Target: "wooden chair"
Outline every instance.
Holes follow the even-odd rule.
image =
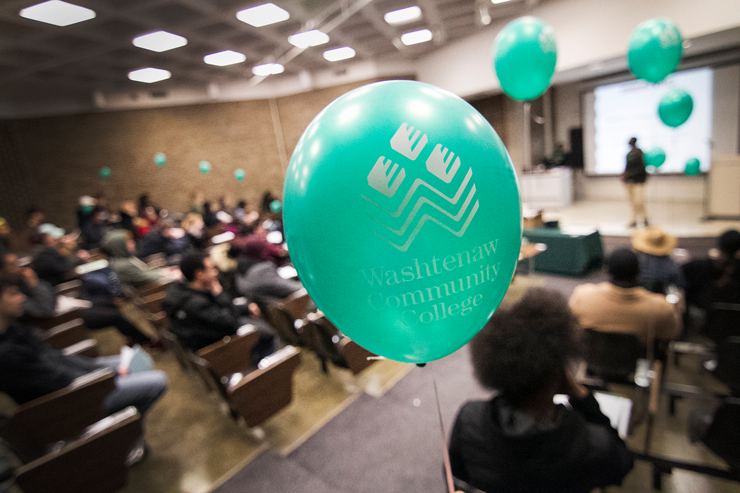
[[[637,362],[643,355],[645,351],[636,337],[630,334],[611,333],[598,331],[591,329],[584,329],[583,337],[588,374],[592,375],[601,381],[604,389],[607,383],[630,383],[632,375],[635,371]]]
[[[79,318],[52,328],[42,334],[40,339],[56,349],[62,350],[65,355],[78,354],[90,357],[97,357],[99,354],[97,343],[95,340],[88,338],[88,334],[83,320]]]
[[[304,322],[305,329],[312,341],[311,347],[322,361],[322,369],[327,372],[327,362],[331,362],[337,366],[347,368],[355,375],[374,363],[375,359],[367,359],[376,355],[360,346],[349,338],[345,336],[323,315],[309,316]]]
[[[127,479],[126,459],[133,445],[143,432],[141,417],[133,406],[91,425],[82,436],[60,448],[26,463],[16,471],[16,483],[26,493],[44,493],[52,491],[56,493],[113,493],[125,486]]]
[[[140,307],[145,311],[150,314],[157,314],[162,312],[162,303],[166,295],[165,291],[158,291],[153,293],[146,296],[142,297],[142,304]]]
[[[169,279],[164,279],[162,280],[148,283],[140,287],[136,290],[139,297],[144,298],[150,295],[157,293],[164,292],[168,284],[173,281]]]
[[[286,344],[298,346],[309,347],[310,342],[302,327],[303,321],[307,316],[310,311],[312,300],[305,289],[301,289],[286,298],[270,303],[265,312],[266,320],[274,327],[282,341]]]
[[[53,317],[41,318],[36,318],[29,320],[29,325],[39,328],[43,330],[48,330],[52,328],[81,317],[81,309],[73,309],[63,313],[59,313]]]
[[[149,256],[142,260],[151,268],[159,268],[167,266],[167,257],[162,253],[158,253]]]
[[[262,360],[258,369],[250,369],[250,359],[251,349],[257,341],[259,335],[252,329],[242,335],[236,335],[200,350],[190,358],[208,385],[216,388],[227,403],[234,419],[241,416],[249,427],[256,427],[291,403],[293,394],[292,376],[300,361],[300,353],[292,346],[287,346]]]
[[[79,297],[81,292],[82,286],[82,281],[78,279],[65,282],[58,285],[54,287],[55,294],[67,296],[75,298]]]

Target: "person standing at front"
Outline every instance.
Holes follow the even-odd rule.
[[[622,174],[622,179],[625,183],[632,212],[632,221],[629,227],[636,227],[639,220],[644,221],[644,226],[648,226],[648,219],[645,204],[645,183],[647,179],[647,172],[645,166],[644,156],[642,150],[636,146],[637,139],[633,136],[629,142],[631,148],[626,158],[626,165],[625,170]]]

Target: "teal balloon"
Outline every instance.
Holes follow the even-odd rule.
[[[207,161],[201,161],[199,164],[199,169],[202,174],[207,174],[210,172],[211,168],[211,164]]]
[[[111,171],[109,167],[105,167],[101,168],[99,173],[101,178],[109,178],[111,174]]]
[[[673,89],[664,95],[659,104],[658,112],[661,120],[665,125],[676,128],[686,122],[692,113],[693,107],[693,100],[689,94],[682,89]]]
[[[276,213],[277,213],[281,212],[282,208],[282,206],[281,202],[277,200],[273,200],[270,204],[270,208],[271,212]]]
[[[677,26],[670,19],[650,19],[637,26],[630,39],[627,57],[629,68],[637,78],[654,83],[660,82],[676,70],[681,59],[683,48],[683,38]]]
[[[375,353],[397,361],[421,363],[442,358],[463,346],[484,326],[506,293],[516,267],[521,244],[522,221],[517,180],[508,152],[490,124],[467,101],[434,86],[414,81],[387,81],[367,85],[348,92],[323,109],[304,131],[292,154],[284,185],[283,216],[285,234],[293,262],[308,293],[330,321],[359,345]]]
[[[685,169],[685,174],[690,176],[694,176],[700,173],[700,161],[696,158],[691,158],[686,162]]]
[[[239,169],[234,170],[234,178],[235,178],[240,181],[244,181],[244,178],[245,174],[243,169],[239,168]]]
[[[646,165],[655,167],[656,168],[660,167],[664,163],[666,159],[666,155],[663,149],[659,147],[656,147],[647,152],[644,156]]]
[[[557,56],[556,42],[553,29],[538,18],[526,16],[514,20],[505,26],[495,38],[493,49],[494,69],[503,90],[510,98],[517,100],[533,100],[543,94],[549,86],[555,71]]]
[[[164,166],[166,163],[166,155],[163,153],[159,152],[154,155],[154,161],[157,166]]]

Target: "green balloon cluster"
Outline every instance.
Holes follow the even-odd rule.
[[[273,200],[270,204],[270,208],[271,212],[275,213],[279,213],[282,209],[282,205],[280,201],[278,200]]]
[[[237,180],[239,181],[243,181],[245,178],[245,173],[244,169],[239,168],[234,171],[234,175]]]
[[[467,101],[434,86],[414,81],[385,81],[356,88],[331,103],[310,123],[295,147],[286,176],[283,197],[284,232],[296,269],[311,297],[332,323],[358,344],[375,353],[398,361],[422,363],[442,358],[463,346],[485,325],[507,291],[515,269],[521,245],[520,197],[514,169],[503,143],[489,123]],[[340,227],[327,227],[326,214]]]
[[[510,98],[517,100],[533,100],[540,96],[547,90],[554,74],[557,57],[557,50],[555,37],[552,28],[539,19],[531,16],[526,16],[514,20],[505,26],[495,38],[493,49],[493,59],[494,69],[503,90]]]
[[[166,163],[166,157],[164,153],[160,152],[159,152],[154,155],[154,161],[156,165],[160,167],[165,165]]]
[[[696,158],[691,158],[686,162],[685,169],[685,174],[690,176],[694,176],[699,174],[700,170],[700,161]]]
[[[660,82],[675,71],[679,64],[683,49],[683,38],[677,26],[668,19],[651,19],[640,24],[631,35],[627,57],[629,68],[636,77],[654,83]]]
[[[199,169],[202,174],[207,174],[210,172],[211,168],[211,163],[207,161],[201,161],[199,164]]]
[[[111,171],[109,167],[105,167],[101,168],[99,173],[101,178],[109,178],[111,174]]]
[[[664,163],[666,159],[666,155],[663,149],[659,147],[656,147],[646,152],[644,156],[645,162],[647,166],[652,166],[656,168],[660,167]]]
[[[693,107],[693,100],[689,94],[682,89],[676,89],[671,90],[663,96],[659,104],[658,113],[661,120],[665,125],[676,128],[686,122],[692,113]]]

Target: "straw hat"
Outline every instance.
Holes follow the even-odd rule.
[[[632,238],[631,244],[635,250],[652,255],[659,256],[669,256],[677,244],[677,241],[675,237],[669,235],[657,227],[650,227],[638,231]]]

